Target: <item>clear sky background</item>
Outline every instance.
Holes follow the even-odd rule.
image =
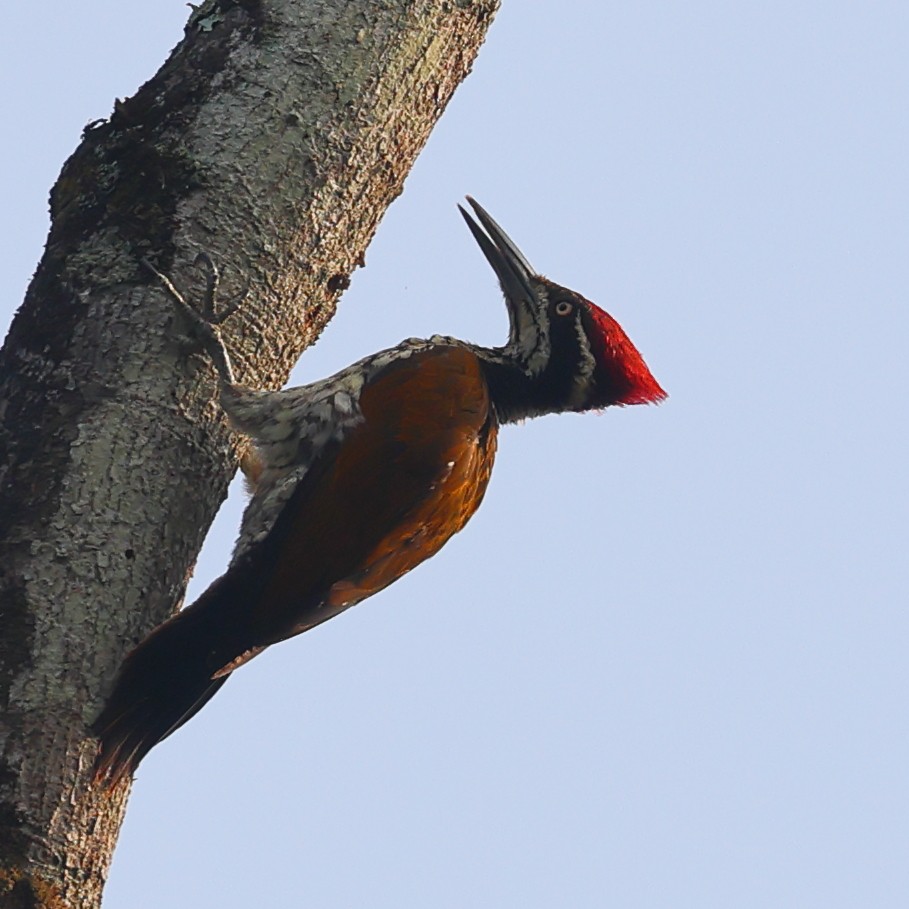
[[[907,383],[909,5],[903,2],[505,2],[470,79],[460,88],[382,226],[332,325],[295,371],[296,382],[315,379],[406,336],[448,333],[489,345],[503,341],[507,322],[494,277],[454,208],[466,192],[479,198],[543,273],[584,293],[618,317],[671,397],[663,406],[549,418],[505,430],[488,498],[467,529],[431,562],[346,615],[269,652],[238,673],[200,716],[149,756],[138,775],[107,891],[107,908],[309,906],[323,909],[501,907],[904,907],[909,905],[909,597],[907,593]],[[0,146],[4,206],[0,308],[8,321],[39,258],[47,229],[46,194],[84,127],[151,76],[180,37],[188,11],[180,0],[12,5],[0,37],[4,141]],[[225,568],[243,502],[237,494],[220,517],[196,573],[195,592]]]

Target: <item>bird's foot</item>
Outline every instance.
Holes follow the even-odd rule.
[[[245,300],[249,289],[248,285],[238,294],[224,305],[219,312],[215,305],[218,301],[220,281],[220,272],[216,264],[206,252],[200,252],[194,261],[195,266],[204,266],[206,271],[206,292],[201,310],[201,314],[210,325],[220,325],[236,312]]]
[[[218,307],[218,293],[220,281],[219,269],[207,253],[199,253],[193,264],[197,266],[204,266],[206,271],[205,293],[200,307],[190,304],[175,286],[169,277],[162,273],[146,258],[142,258],[142,265],[156,276],[177,307],[191,322],[195,334],[212,360],[222,381],[230,385],[235,384],[229,355],[217,328],[236,312],[246,298],[248,287],[225,305]]]

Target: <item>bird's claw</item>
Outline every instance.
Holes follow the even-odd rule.
[[[207,252],[199,252],[194,261],[194,265],[204,267],[206,271],[206,290],[201,312],[208,323],[212,325],[221,325],[237,311],[245,300],[249,291],[249,284],[238,294],[221,306],[220,312],[216,306],[218,301],[221,275],[219,268]]]
[[[199,253],[194,261],[194,265],[203,265],[207,270],[205,295],[201,307],[196,307],[189,303],[166,275],[161,272],[144,256],[141,260],[143,266],[156,276],[175,304],[190,320],[196,333],[213,362],[223,382],[234,385],[233,372],[229,356],[217,329],[224,321],[236,312],[248,293],[248,287],[237,297],[232,300],[219,312],[216,307],[216,302],[220,279],[220,273],[216,265],[207,253]]]

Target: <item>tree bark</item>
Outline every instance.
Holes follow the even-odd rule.
[[[216,403],[215,371],[186,340],[186,326],[140,260],[146,256],[192,295],[203,279],[191,262],[203,250],[226,270],[227,293],[249,289],[247,300],[224,330],[241,383],[276,388],[326,323],[377,225],[457,85],[466,75],[500,0],[215,0],[193,11],[183,40],[154,78],[116,108],[108,121],[90,125],[51,193],[52,224],[46,249],[0,357],[0,907],[97,907],[129,791],[97,792],[89,780],[96,746],[86,727],[96,715],[125,653],[179,604],[195,557],[235,469],[237,450]]]

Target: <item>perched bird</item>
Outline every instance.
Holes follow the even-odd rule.
[[[271,645],[308,630],[384,588],[434,554],[463,527],[481,503],[492,469],[499,425],[545,414],[656,402],[666,396],[627,335],[611,316],[577,293],[536,274],[515,244],[479,204],[467,197],[479,223],[461,207],[462,216],[499,279],[509,312],[510,330],[506,345],[489,349],[444,336],[410,340],[366,358],[322,381],[276,392],[251,390],[234,383],[229,358],[214,326],[225,318],[214,311],[215,270],[210,273],[208,300],[202,312],[189,307],[166,277],[159,275],[179,306],[187,311],[221,378],[221,403],[235,429],[253,439],[258,456],[253,492],[229,569],[191,605],[158,627],[126,657],[109,700],[92,728],[100,741],[95,776],[111,785],[131,774],[152,747],[196,714],[234,670]]]

